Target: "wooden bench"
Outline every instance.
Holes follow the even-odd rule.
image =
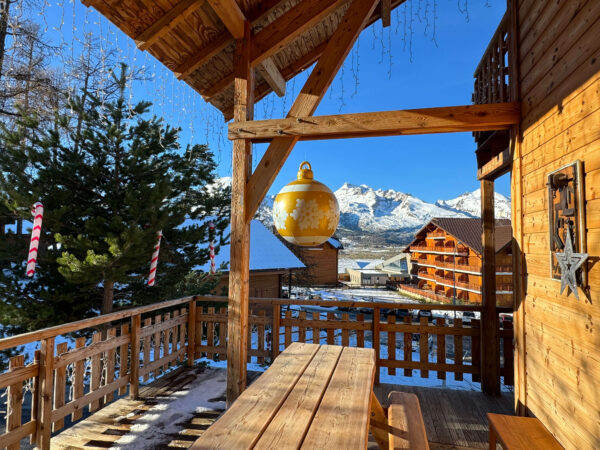
[[[489,450],[496,450],[496,444],[499,442],[505,450],[533,450],[537,449],[550,450],[560,450],[563,448],[558,442],[539,420],[535,418],[488,413],[487,415],[489,422]]]
[[[389,403],[388,414],[389,436],[389,449],[429,450],[429,446],[424,423],[419,402],[417,396],[413,394],[401,392],[391,392],[388,397]]]

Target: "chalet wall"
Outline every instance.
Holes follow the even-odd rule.
[[[318,285],[335,285],[338,281],[338,250],[326,243],[318,249],[306,249],[300,248],[295,251],[298,257],[308,268],[298,272],[304,272],[304,276],[310,280],[311,284]]]
[[[273,298],[281,298],[281,272],[269,272],[265,273],[257,272],[250,272],[250,283],[249,293],[250,297]],[[224,291],[226,292],[228,285],[228,275],[223,275],[214,291],[214,295],[222,295]]]
[[[535,0],[520,0],[518,4],[520,93],[522,104],[521,136],[516,145],[512,181],[513,215],[514,236],[522,252],[517,260],[521,267],[522,294],[516,306],[515,326],[517,330],[516,397],[529,413],[538,417],[567,449],[600,448],[600,329],[600,265],[597,261],[600,249],[600,0],[545,1]],[[590,255],[589,274],[590,292],[588,298],[580,289],[578,302],[572,294],[559,294],[560,283],[550,279],[546,180],[548,173],[577,159],[584,162],[588,251]]]

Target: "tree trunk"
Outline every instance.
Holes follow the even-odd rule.
[[[11,4],[10,0],[0,1],[0,79],[2,78],[5,55],[6,37],[8,32],[9,14]]]
[[[102,305],[101,314],[107,314],[113,311],[114,284],[114,281],[110,280],[104,280],[104,290],[103,301]]]

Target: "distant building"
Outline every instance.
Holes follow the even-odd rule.
[[[304,269],[305,265],[269,230],[258,220],[251,220],[250,251],[250,297],[277,298],[281,297],[283,281],[283,277],[293,271]],[[230,251],[230,245],[221,247],[215,258],[217,269],[226,262],[229,267]],[[228,289],[228,270],[222,270],[220,274],[220,280],[214,292],[217,296]],[[210,267],[210,262],[205,265],[195,269],[208,272]],[[225,234],[230,232],[226,229]]]
[[[412,266],[411,273],[416,279],[416,288],[408,286],[406,288],[427,297],[446,302],[452,302],[454,298],[465,303],[482,303],[482,265],[481,220],[476,218],[434,218],[417,233],[414,240],[403,251],[410,254]],[[496,299],[499,306],[513,307],[512,286],[512,232],[510,220],[501,219],[496,221],[495,236],[496,258]]]
[[[303,284],[308,283],[312,285],[322,286],[335,285],[338,283],[338,270],[339,252],[343,247],[340,241],[334,237],[332,237],[318,247],[302,247],[289,245],[288,247],[304,264],[307,267],[296,274],[303,279]]]
[[[375,268],[383,272],[388,274],[388,285],[392,284],[393,285],[398,283],[407,281],[411,277],[410,272],[412,265],[410,259],[410,253],[400,253],[376,265]]]
[[[388,282],[389,278],[389,274],[384,272],[380,270],[372,269],[356,269],[348,268],[347,271],[349,275],[350,279],[349,286],[353,286],[357,287],[362,286],[386,286]]]

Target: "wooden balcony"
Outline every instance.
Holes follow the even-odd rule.
[[[142,398],[175,390],[182,382],[180,378],[169,376],[177,367],[188,366],[187,378],[192,377],[194,361],[201,357],[217,361],[227,359],[227,298],[211,296],[179,299],[110,314],[0,340],[0,351],[37,342],[40,347],[33,360],[25,362],[23,356],[12,357],[9,370],[0,375],[0,387],[7,388],[8,416],[8,431],[0,436],[0,446],[12,446],[29,437],[35,442],[44,436],[50,440],[50,430],[59,434],[52,438],[58,448],[88,448],[103,440],[100,423],[113,429],[113,436],[127,433],[134,419],[123,422],[117,427],[115,420],[135,411],[140,417],[152,402],[139,402]],[[374,348],[377,356],[377,384],[382,370],[388,376],[430,378],[433,371],[438,379],[464,380],[467,376],[471,383],[478,383],[481,376],[480,322],[463,323],[458,318],[451,322],[440,316],[432,324],[425,318],[411,314],[398,321],[396,311],[408,310],[480,311],[479,306],[372,302],[336,302],[319,300],[251,299],[252,308],[249,318],[249,361],[267,365],[292,342],[316,342],[345,346]],[[500,330],[500,345],[503,350],[501,374],[506,385],[512,385],[512,330]],[[34,388],[26,409],[20,408],[24,384]],[[69,343],[62,336],[73,331],[87,335]],[[62,436],[59,432],[72,423],[80,423]],[[80,447],[71,445],[77,438],[82,443]],[[194,423],[182,424],[182,429]],[[208,415],[213,419],[219,414]]]
[[[510,15],[508,11],[502,19],[474,73],[474,89],[472,100],[474,104],[504,103],[516,100],[513,90],[514,76],[512,72],[513,56],[510,52],[512,36],[510,34]],[[507,172],[510,167],[510,153],[509,148],[510,134],[509,130],[496,130],[472,133],[477,144],[478,179],[497,177]]]

